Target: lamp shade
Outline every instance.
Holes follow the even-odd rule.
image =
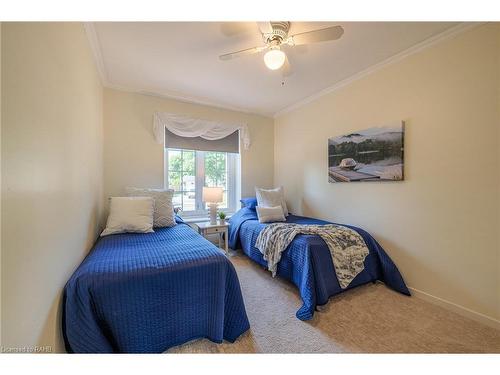
[[[204,202],[213,203],[218,203],[223,201],[223,188],[221,187],[203,187],[203,193],[202,191],[203,200]]]

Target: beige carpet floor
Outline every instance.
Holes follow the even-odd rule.
[[[290,283],[278,278],[271,278],[270,273],[242,255],[235,255],[230,257],[237,271],[241,285],[246,308],[251,328],[234,343],[215,344],[205,339],[196,340],[171,349],[167,353],[486,353],[500,353],[500,331],[468,319],[418,298],[404,296],[389,289],[382,284],[368,284],[331,298],[328,304],[320,312],[316,312],[313,319],[305,322],[297,319],[294,314],[302,304],[296,288]]]

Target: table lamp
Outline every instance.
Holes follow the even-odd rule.
[[[208,203],[209,207],[210,217],[210,224],[215,225],[217,221],[217,204],[223,201],[223,187],[203,187],[202,197],[204,202]]]

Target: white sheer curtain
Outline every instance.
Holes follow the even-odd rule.
[[[228,123],[191,118],[175,114],[163,112],[157,112],[154,114],[153,131],[156,142],[160,143],[164,143],[165,135],[165,128],[177,136],[186,137],[200,137],[209,140],[216,140],[224,138],[238,130],[244,149],[249,149],[250,145],[250,135],[246,124]]]

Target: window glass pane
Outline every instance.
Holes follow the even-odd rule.
[[[188,172],[193,175],[194,175],[195,169],[195,151],[184,151],[182,152],[183,162],[182,169],[184,172]]]
[[[195,209],[195,192],[193,191],[189,192],[184,192],[183,195],[183,211],[194,211]]]
[[[194,175],[194,174],[184,172],[182,176],[182,191],[194,191],[195,189],[195,183],[196,179]]]
[[[214,187],[221,187],[226,188],[226,153],[216,152],[205,152],[205,182],[207,186]]]
[[[182,167],[182,159],[181,155],[182,155],[180,150],[168,150],[168,163],[169,163],[168,167],[169,171],[181,171]]]
[[[216,181],[214,175],[214,170],[213,166],[216,161],[216,153],[212,152],[206,152],[205,155],[205,159],[204,163],[205,167],[205,185],[211,187],[217,186],[216,185]]]
[[[218,180],[218,184],[217,186],[224,188],[222,189],[227,189],[227,177],[226,179],[227,174],[226,173],[222,173],[224,174],[221,174],[221,178]]]
[[[202,204],[202,200],[201,196],[196,196],[202,192],[196,185],[198,181],[204,181],[204,186],[217,187],[223,187],[223,201],[218,205],[220,209],[234,208],[234,202],[229,202],[229,198],[234,198],[234,192],[229,191],[229,187],[234,185],[234,170],[228,171],[228,165],[233,166],[232,154],[221,152],[200,152],[202,151],[168,149],[168,163],[166,172],[168,180],[168,188],[176,190],[173,199],[174,207],[181,207],[185,213],[190,213],[203,214],[199,210],[208,209],[206,204]],[[198,169],[197,158],[202,158],[203,167]]]
[[[173,206],[176,207],[181,207],[182,209],[182,193],[174,193],[173,200]]]
[[[226,154],[222,153],[220,153],[217,158],[217,169],[220,171],[224,171],[225,174],[226,168]]]
[[[227,164],[226,162],[227,158],[227,154],[223,153],[222,152],[217,160],[217,167],[220,174],[218,184],[225,189],[227,189]]]
[[[170,172],[169,171],[168,176],[169,189],[173,189],[177,192],[181,191],[181,174],[178,172]]]

